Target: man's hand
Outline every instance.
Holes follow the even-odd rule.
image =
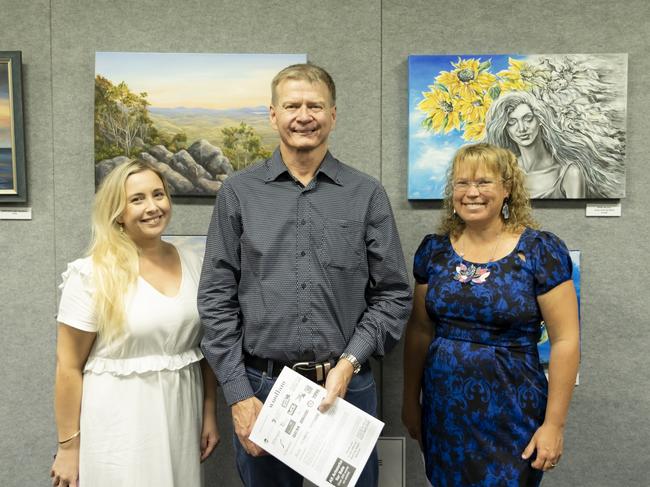
[[[235,403],[231,406],[231,410],[233,421],[234,430],[240,442],[244,449],[249,455],[256,456],[266,455],[265,451],[249,440],[249,436],[262,407],[262,402],[254,396]]]
[[[325,385],[326,391],[326,395],[318,408],[321,413],[325,413],[334,403],[337,397],[344,398],[347,391],[348,385],[353,375],[353,366],[346,358],[338,361],[337,365],[328,373]]]

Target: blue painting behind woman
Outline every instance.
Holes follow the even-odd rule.
[[[550,356],[550,343],[547,331],[544,322],[540,326],[540,339],[538,342],[538,351],[540,364],[545,367],[548,367]],[[570,253],[572,264],[573,264],[572,277],[578,300],[578,306],[580,302],[581,283],[580,285],[581,269],[581,265],[580,261],[581,257],[581,251],[577,250],[571,250]]]

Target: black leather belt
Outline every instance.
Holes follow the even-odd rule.
[[[262,372],[268,372],[270,363],[272,363],[272,376],[277,377],[285,366],[291,368],[300,374],[316,383],[323,384],[329,371],[336,365],[336,360],[330,360],[322,362],[311,362],[307,361],[293,362],[285,362],[267,359],[244,354],[244,362],[246,366],[256,369]]]
[[[291,362],[285,362],[261,358],[244,353],[244,362],[246,366],[250,367],[262,372],[268,372],[270,363],[272,363],[272,377],[277,377],[285,366],[290,368],[307,378],[319,384],[324,384],[327,375],[332,368],[336,365],[337,361],[333,359],[322,362],[311,362],[307,361]],[[367,371],[370,367],[369,362],[364,362],[361,367],[361,372]]]

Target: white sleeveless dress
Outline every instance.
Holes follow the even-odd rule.
[[[203,357],[199,347],[201,331],[196,299],[201,263],[197,255],[179,248],[182,270],[182,281],[178,294],[173,297],[164,296],[141,277],[126,298],[126,334],[109,344],[98,334],[84,368],[80,426],[80,487],[154,486],[159,487],[187,486],[196,487],[202,485],[202,470],[200,464],[200,438],[202,422],[203,388],[199,362]],[[92,260],[88,257],[71,262],[63,276],[63,290],[57,321],[84,331],[95,332],[97,327],[93,311]]]

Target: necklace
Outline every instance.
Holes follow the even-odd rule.
[[[463,283],[483,284],[491,274],[486,265],[493,261],[503,232],[501,231],[498,236],[491,255],[487,263],[483,266],[474,264],[466,265],[462,262],[455,268],[455,272],[453,276],[453,279]],[[459,253],[460,257],[464,258],[464,241]]]

